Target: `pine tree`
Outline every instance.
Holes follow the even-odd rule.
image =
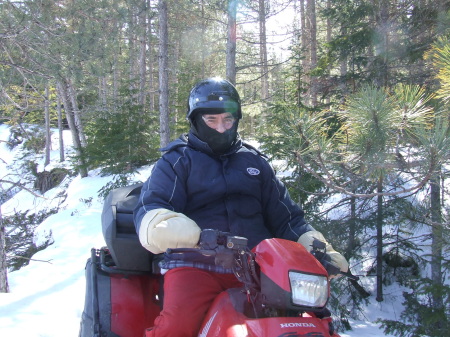
[[[160,156],[159,147],[159,143],[158,124],[157,119],[149,114],[141,114],[142,106],[133,103],[132,99],[125,100],[120,106],[115,101],[110,105],[115,107],[114,111],[108,109],[94,112],[92,117],[87,125],[86,131],[87,137],[87,144],[82,153],[83,161],[90,169],[100,168],[103,175],[119,175],[123,174],[127,175],[133,173],[137,168],[154,161]],[[132,96],[126,88],[122,93],[123,97],[130,97]]]

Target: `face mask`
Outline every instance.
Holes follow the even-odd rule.
[[[194,124],[192,127],[193,133],[201,140],[207,143],[214,153],[223,154],[227,152],[234,143],[237,137],[237,132],[238,124],[239,120],[236,120],[231,128],[222,133],[221,133],[210,127],[206,125],[206,124],[202,117],[203,114],[197,114],[195,117]]]

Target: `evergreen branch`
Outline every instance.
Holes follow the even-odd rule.
[[[425,240],[430,239],[431,235],[432,234],[420,234],[422,235],[413,236],[401,239],[397,238],[396,237],[395,241],[389,242],[384,242],[383,244],[384,246],[395,245],[402,242],[407,242],[411,241],[415,239],[424,239],[421,241]]]
[[[338,192],[351,196],[361,198],[371,198],[379,196],[394,196],[410,192],[415,191],[423,187],[429,181],[433,174],[435,165],[434,163],[431,163],[427,173],[418,184],[409,188],[401,188],[401,190],[393,192],[387,192],[377,193],[377,192],[365,194],[357,193],[350,191],[343,185],[336,183],[332,175],[325,167],[323,161],[321,162],[314,161],[315,164],[322,169],[326,176],[329,180],[325,178],[320,174],[316,171],[312,169],[303,161],[302,157],[299,152],[295,152],[296,162],[309,173],[318,179],[328,187]],[[346,185],[349,185],[348,181]]]

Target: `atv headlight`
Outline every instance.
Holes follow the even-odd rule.
[[[289,273],[289,277],[292,293],[292,300],[295,305],[313,307],[324,307],[328,299],[328,292],[329,290],[327,277],[319,275],[313,275],[290,271]]]

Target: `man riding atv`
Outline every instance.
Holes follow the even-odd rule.
[[[190,125],[190,132],[171,143],[165,148],[163,156],[156,164],[150,176],[143,186],[137,207],[134,212],[134,220],[139,239],[143,247],[155,254],[163,253],[169,248],[193,248],[198,244],[201,231],[205,229],[214,229],[247,238],[250,249],[266,238],[280,238],[298,242],[310,250],[314,239],[326,242],[322,234],[305,222],[303,210],[291,199],[286,188],[275,175],[264,155],[241,140],[237,130],[242,114],[239,94],[231,82],[218,78],[211,78],[198,82],[191,91],[188,100],[187,115]],[[162,267],[169,270],[164,274],[164,292],[163,309],[152,327],[146,331],[146,336],[167,336],[188,337],[196,336],[206,312],[216,296],[226,289],[241,286],[232,272],[218,266],[192,261],[164,261]],[[326,251],[331,262],[343,272],[348,270],[348,262],[327,243]]]

